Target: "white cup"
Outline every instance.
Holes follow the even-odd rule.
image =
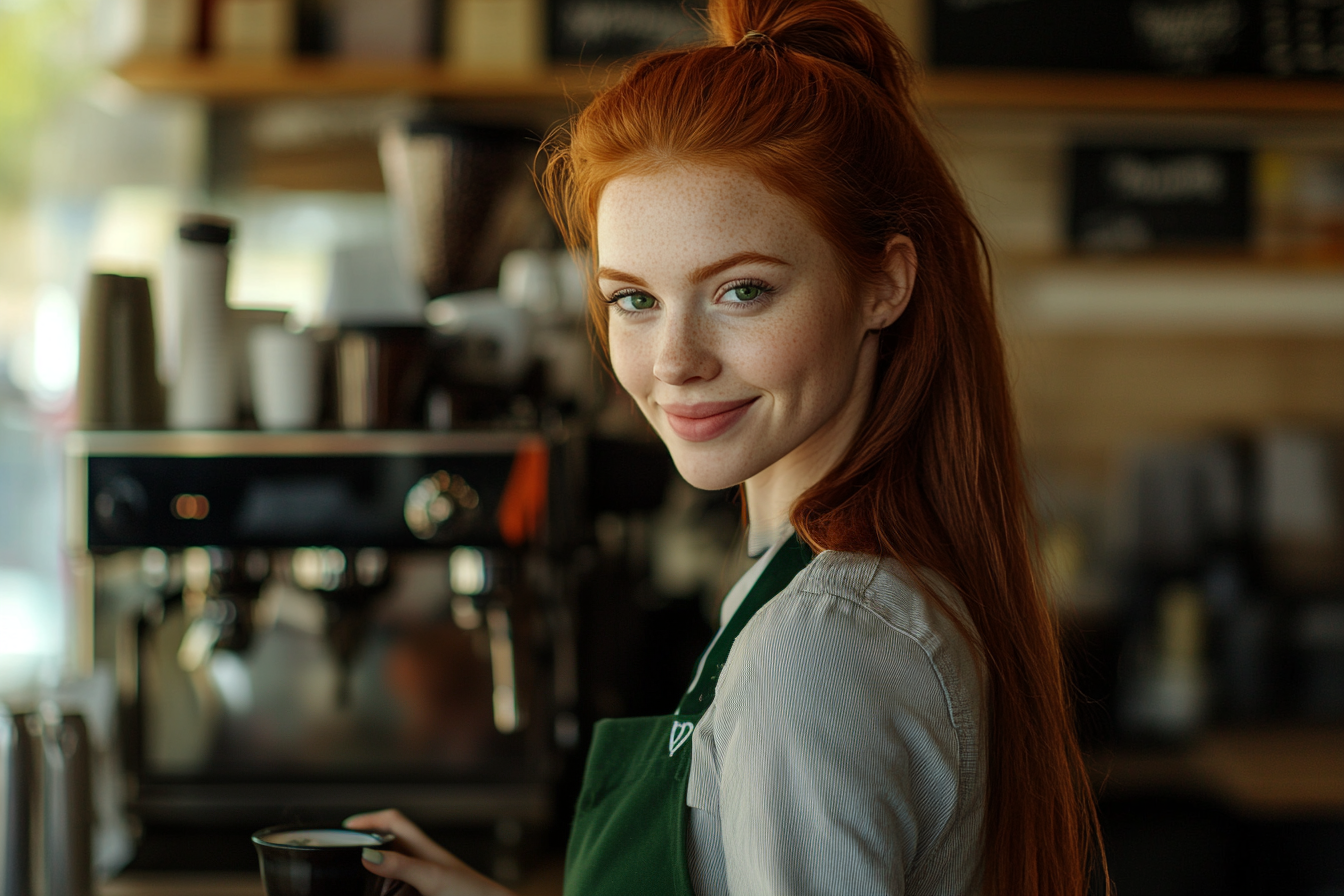
[[[569,317],[583,317],[586,311],[588,267],[591,261],[585,252],[575,255],[563,249],[554,252],[552,258],[558,292],[558,305],[561,311]]]
[[[504,258],[501,264],[499,280],[499,295],[506,305],[527,310],[539,314],[549,313],[556,308],[558,299],[555,272],[550,254],[539,250],[522,249],[510,252]]]
[[[265,429],[311,429],[317,425],[319,412],[318,346],[312,336],[306,332],[294,333],[279,325],[262,325],[253,328],[249,335],[250,378],[254,411],[258,424]]]

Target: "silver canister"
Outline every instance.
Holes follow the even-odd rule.
[[[163,427],[165,395],[157,375],[155,323],[149,284],[147,278],[95,272],[92,278],[81,327],[78,396],[80,426],[85,429],[156,429]]]
[[[31,797],[34,789],[34,768],[30,738],[23,717],[12,714],[7,706],[0,705],[0,896],[28,896],[32,891],[31,859],[33,846],[30,836],[32,815]]]
[[[87,726],[82,716],[64,713],[54,702],[42,702],[36,712],[23,716],[32,754],[33,782],[30,829],[33,868],[31,892],[36,896],[92,896],[92,836],[91,757]]]

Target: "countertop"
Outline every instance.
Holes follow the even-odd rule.
[[[259,875],[255,873],[247,874],[230,873],[132,872],[120,876],[101,885],[97,890],[98,896],[176,896],[261,896],[263,892]]]
[[[98,896],[264,896],[259,875],[219,872],[207,873],[155,872],[131,872],[104,883],[97,890]],[[563,860],[557,858],[542,863],[514,890],[519,896],[559,896],[562,890]]]
[[[1129,749],[1097,754],[1087,757],[1094,781],[1103,793],[1196,793],[1217,798],[1246,816],[1265,819],[1322,816],[1338,817],[1344,813],[1344,728],[1337,726],[1286,726],[1257,729],[1210,731],[1185,744],[1146,750]]]

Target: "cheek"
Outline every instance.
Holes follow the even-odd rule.
[[[609,331],[609,351],[613,371],[620,385],[635,397],[639,398],[648,393],[648,384],[652,378],[651,364],[647,360],[647,356],[638,339],[614,321]]]
[[[742,370],[748,371],[763,385],[771,384],[784,391],[806,391],[810,395],[819,389],[828,392],[846,390],[844,371],[852,370],[858,352],[851,317],[829,301],[818,300],[810,303],[798,312],[739,342],[737,356]],[[808,401],[806,395],[797,400]]]

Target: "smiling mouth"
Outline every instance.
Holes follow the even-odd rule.
[[[704,402],[690,405],[670,404],[661,405],[670,427],[677,436],[686,441],[699,442],[711,440],[726,432],[744,416],[757,399],[753,397],[745,400],[716,402]]]

